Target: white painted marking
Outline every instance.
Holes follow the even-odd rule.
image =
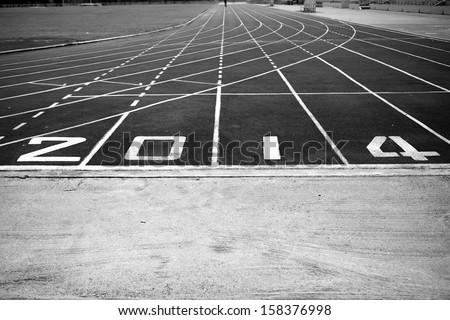
[[[49,108],[53,108],[57,106],[58,104],[58,102],[54,103],[53,104],[49,106]]]
[[[39,145],[44,141],[48,141],[52,142],[57,141],[64,141],[64,142],[32,152],[23,155],[18,158],[17,162],[68,162],[76,162],[80,160],[80,157],[64,157],[60,156],[46,157],[38,157],[51,152],[69,147],[86,141],[86,139],[82,137],[38,137],[30,140],[29,144],[34,145]]]
[[[86,166],[87,164],[98,151],[104,144],[106,141],[114,132],[121,124],[126,118],[129,114],[129,112],[125,112],[127,113],[124,113],[111,129],[104,135],[90,152],[84,159],[80,164],[80,166]]]
[[[33,116],[33,118],[37,118],[38,117],[44,113],[43,111],[42,111],[38,113]]]
[[[125,156],[125,160],[136,161],[171,161],[176,160],[180,158],[182,154],[185,141],[186,141],[186,137],[182,136],[136,136],[133,140]],[[172,147],[168,156],[139,156],[139,151],[145,141],[173,141]]]
[[[64,97],[61,99],[65,100],[71,97],[72,95],[73,94],[69,94]]]
[[[100,77],[97,77],[93,79],[95,80],[95,81],[100,79]]]
[[[276,136],[266,136],[264,137],[263,138],[263,149],[264,159],[267,160],[280,160],[281,158],[281,154],[280,156],[278,137]]]
[[[27,124],[28,123],[24,122],[20,124],[13,128],[14,132],[15,131],[19,129]]]
[[[134,100],[132,104],[129,106],[133,107],[136,106],[139,102],[141,100]]]
[[[74,92],[78,92],[84,88],[82,87],[80,87],[76,89],[75,88]]]
[[[151,90],[149,89],[152,87],[148,86],[145,88],[145,91]]]
[[[140,94],[139,97],[144,97],[145,95],[144,91],[143,93]]]
[[[399,136],[389,136],[389,138],[395,142],[399,147],[403,149],[403,152],[400,153],[402,156],[409,157],[416,161],[429,161],[426,157],[435,156],[440,156],[440,154],[434,151],[425,151],[421,152],[416,149],[409,143]],[[367,148],[371,154],[375,157],[399,157],[399,154],[395,152],[382,152],[381,147],[388,137],[382,136],[377,136],[368,144]]]
[[[219,165],[218,161],[219,149],[219,132],[220,120],[221,106],[222,84],[222,79],[221,81],[222,76],[220,73],[218,82],[215,107],[215,118],[214,123],[213,142],[212,151],[211,164],[214,168]],[[225,19],[226,15],[224,10],[223,16],[222,29],[221,43],[221,47],[220,52],[223,53],[224,42],[225,34]],[[220,65],[222,65],[222,56],[220,56]]]
[[[0,140],[4,139],[6,137],[4,136],[0,136]]]
[[[377,136],[373,138],[373,139],[366,148],[367,148],[370,153],[375,157],[399,157],[398,153],[394,152],[384,152],[380,149],[383,144],[387,139],[387,137],[383,136]]]
[[[157,82],[154,80],[152,81],[151,81],[150,85],[153,85]]]
[[[402,138],[398,136],[390,136],[391,139],[405,151],[400,154],[406,157],[411,157],[413,160],[418,161],[427,161],[429,160],[425,157],[436,156],[440,156],[440,154],[436,152],[432,151],[419,151],[416,149]]]
[[[155,79],[159,79],[160,77],[160,75],[157,75],[155,78]]]

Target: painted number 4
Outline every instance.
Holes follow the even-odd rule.
[[[403,149],[403,152],[399,152],[402,156],[409,157],[416,161],[428,161],[427,157],[435,156],[439,156],[440,154],[434,151],[419,151],[406,141],[399,136],[389,136],[390,139],[396,143],[399,147]],[[383,152],[380,147],[384,144],[388,137],[382,136],[377,136],[368,144],[367,148],[371,154],[375,157],[399,157],[400,155],[396,152]]]

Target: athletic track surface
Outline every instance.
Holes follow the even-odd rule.
[[[0,170],[55,168],[100,170],[107,168],[123,169],[143,168],[147,169],[191,167],[271,167],[302,168],[311,166],[368,167],[448,167],[450,160],[450,42],[323,18],[312,15],[276,10],[268,7],[241,4],[213,7],[183,27],[159,33],[78,46],[0,55]]]

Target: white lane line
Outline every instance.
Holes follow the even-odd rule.
[[[181,82],[185,83],[200,84],[214,86],[218,85],[217,84],[217,82],[215,83],[204,82],[196,81],[180,80],[179,80],[174,80],[174,82]]]
[[[37,118],[38,117],[44,113],[42,110],[41,112],[39,112],[33,116],[33,118]]]
[[[121,82],[106,80],[101,80],[100,82],[106,83],[119,84],[123,85],[138,86],[143,84],[140,83],[135,83]]]
[[[133,107],[134,107],[138,104],[140,100],[134,100],[130,106]]]
[[[218,75],[217,90],[215,108],[215,115],[214,124],[213,139],[212,152],[211,164],[214,168],[219,165],[218,161],[219,151],[219,129],[220,121],[221,105],[222,83],[222,75],[220,72]],[[224,38],[225,36],[225,9],[223,12],[222,29],[221,44],[219,58],[219,67],[223,67]]]
[[[368,92],[392,108],[405,116],[420,126],[434,135],[448,144],[450,144],[450,140],[435,131],[423,123],[407,113],[388,101],[356,80],[335,66],[331,64],[322,58],[320,57],[316,57],[321,61],[340,73],[348,79]]]
[[[96,77],[95,79],[94,77],[94,81],[96,81],[100,79],[100,77]]]
[[[431,86],[433,86],[437,88],[446,92],[450,93],[450,90],[448,89],[433,83],[429,81],[414,75],[404,70],[398,68],[386,63],[374,58],[368,56],[358,52],[345,47],[340,47],[345,50],[363,57],[383,65],[394,70],[404,74],[410,77],[423,82]]]
[[[74,92],[78,92],[84,88],[82,87],[80,87],[76,89],[75,88]]]
[[[140,96],[141,98],[145,96],[145,92],[141,92],[143,93],[139,94],[139,98]]]
[[[56,102],[54,103],[47,108],[55,108],[57,105],[58,107],[58,104],[60,103]]]
[[[24,122],[20,124],[13,128],[14,132],[15,131],[19,129],[27,124],[28,123]]]
[[[94,147],[90,152],[84,159],[80,164],[81,167],[86,166],[87,164],[97,152],[103,145],[106,141],[114,132],[121,124],[126,118],[129,114],[129,112],[127,112],[123,114],[122,115],[112,128],[110,129]]]
[[[221,103],[221,96],[222,88],[220,84],[217,87],[216,101],[215,108],[215,115],[214,126],[213,141],[212,152],[211,165],[214,166],[218,166],[219,143],[219,125],[220,121]]]
[[[421,59],[429,62],[447,67],[449,67],[450,69],[450,65],[434,60],[420,56],[407,52],[403,51],[393,48],[379,44],[365,40],[356,38],[354,40],[370,44],[376,46],[402,54],[414,57],[415,58]]]
[[[4,136],[0,136],[0,140],[4,139],[6,137]]]
[[[52,86],[59,87],[63,87],[67,84],[60,85],[62,84],[56,84],[40,82],[38,82],[41,81],[41,80],[38,80],[36,81],[28,82],[28,84],[39,85]],[[42,81],[46,81],[44,80],[42,80]]]
[[[71,97],[72,95],[73,94],[70,94],[66,95],[66,96],[61,99],[64,100],[65,100]]]

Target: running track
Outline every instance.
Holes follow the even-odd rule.
[[[168,32],[79,46],[0,55],[0,168],[4,170],[26,168],[124,168],[197,167],[276,166],[299,167],[325,165],[402,167],[408,165],[448,167],[450,160],[450,42],[320,18],[316,16],[245,4],[212,7],[188,25]]]

